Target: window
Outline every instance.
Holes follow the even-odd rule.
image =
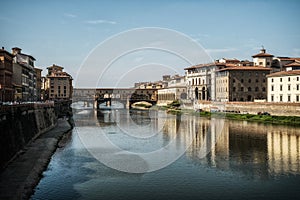
[[[255,92],[258,92],[259,90],[259,88],[257,86],[255,89]]]
[[[299,95],[296,95],[296,101],[299,102]]]
[[[290,85],[288,85],[288,91],[290,91]]]
[[[251,87],[248,87],[248,91],[251,92]]]
[[[267,65],[270,65],[270,62],[267,62]]]
[[[259,65],[263,65],[263,62],[259,62]]]
[[[251,83],[251,79],[250,80],[249,78],[248,83]]]
[[[271,82],[274,82],[274,79],[272,77]]]
[[[297,81],[299,81],[299,77],[297,77]]]
[[[292,101],[291,100],[291,96],[289,94],[288,96],[288,102]]]
[[[274,85],[271,85],[271,91],[274,91]]]
[[[267,82],[266,81],[265,77],[263,80],[263,83]]]
[[[259,82],[257,78],[256,81],[257,84]]]
[[[262,90],[264,93],[266,91],[265,87],[263,87]]]
[[[240,91],[244,91],[244,88],[242,87],[241,86]]]
[[[282,82],[282,78],[280,78],[280,82]]]
[[[275,101],[274,100],[274,95],[271,95],[271,102]]]
[[[288,77],[288,81],[290,81],[290,77]]]
[[[299,90],[299,83],[296,87],[297,90]]]
[[[233,92],[237,91],[236,90],[236,87],[233,87]]]
[[[282,91],[283,86],[281,84],[280,87],[280,91]]]
[[[233,83],[235,83],[235,79],[233,79]]]
[[[282,94],[281,96],[280,94],[280,100],[282,103],[283,98]]]
[[[241,79],[241,83],[245,82],[244,81],[244,79]]]

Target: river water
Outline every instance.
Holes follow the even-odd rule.
[[[47,170],[43,173],[43,177],[37,186],[31,199],[165,199],[300,199],[300,129],[296,127],[264,124],[211,118],[203,118],[187,115],[176,116],[167,114],[163,111],[131,111],[123,109],[98,112],[91,109],[75,110],[74,118],[76,125],[70,138],[63,147],[59,148],[53,156]]]

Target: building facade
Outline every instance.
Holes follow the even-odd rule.
[[[226,64],[215,61],[217,62],[206,64],[202,64],[193,66],[186,68],[185,67],[186,75],[186,79],[187,95],[188,99],[196,101],[199,100],[205,101],[210,100],[214,101],[216,97],[215,84],[215,76],[216,70],[223,68],[227,65]]]
[[[36,99],[37,101],[41,101],[42,91],[42,73],[41,75],[42,69],[37,68],[33,68],[35,69],[36,77]]]
[[[270,72],[270,68],[265,67],[253,66],[235,66],[233,67],[229,67],[219,70],[217,74],[216,81],[216,100],[225,102],[230,101],[245,101],[266,100],[267,98],[267,84],[266,77]]]
[[[45,98],[51,100],[64,100],[71,99],[72,97],[73,90],[72,83],[72,76],[62,70],[65,68],[53,64],[53,66],[48,67],[48,73],[46,77],[45,90],[45,94],[46,92]]]
[[[2,47],[2,49],[0,49],[0,92],[0,101],[3,102],[10,101],[14,101],[14,97],[13,80],[13,56],[12,54],[8,52]]]
[[[163,104],[165,105],[171,103],[176,100],[186,100],[187,98],[187,91],[185,79],[185,76],[182,76],[176,75],[172,77],[169,77],[168,82],[168,87],[166,88],[160,89],[157,91],[158,97],[158,102],[159,104]]]
[[[16,80],[15,87],[16,92],[15,96],[17,101],[35,101],[38,99],[36,91],[36,72],[34,66],[35,58],[30,55],[24,54],[20,51],[23,50],[17,47],[13,47],[15,48],[12,48],[12,54],[14,55],[13,62],[13,72],[14,70],[13,77],[14,75],[13,80]],[[22,91],[20,91],[20,84],[19,80],[21,80],[21,85]]]
[[[273,59],[274,56],[270,54],[266,53],[266,49],[263,48],[259,51],[261,52],[252,56],[253,58],[254,67],[255,66],[261,66],[271,68]]]
[[[271,74],[267,76],[268,88],[268,102],[300,102],[300,70],[291,70],[289,71],[285,71],[274,73]]]

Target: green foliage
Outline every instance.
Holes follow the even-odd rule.
[[[229,113],[215,112],[213,113],[204,111],[198,112],[193,111],[195,110],[188,109],[184,109],[182,110],[176,107],[171,106],[172,103],[166,106],[162,106],[158,107],[158,109],[167,111],[167,113],[179,115],[177,114],[187,114],[199,116],[204,117],[210,117],[223,118],[235,120],[239,120],[252,121],[266,123],[280,124],[291,125],[300,126],[300,117],[294,116],[279,116],[263,115],[245,114]]]
[[[180,107],[181,103],[177,100],[175,100],[171,103],[167,105],[171,107],[176,107],[176,108]]]

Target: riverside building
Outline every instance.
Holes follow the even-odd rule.
[[[48,73],[46,76],[45,91],[46,95],[46,99],[55,100],[67,100],[72,98],[73,87],[72,86],[72,77],[68,73],[63,71],[64,68],[60,66],[53,64],[53,65],[47,68],[48,69]]]
[[[268,102],[300,102],[300,70],[291,70],[287,71],[284,71],[273,73],[267,76],[268,88]]]

